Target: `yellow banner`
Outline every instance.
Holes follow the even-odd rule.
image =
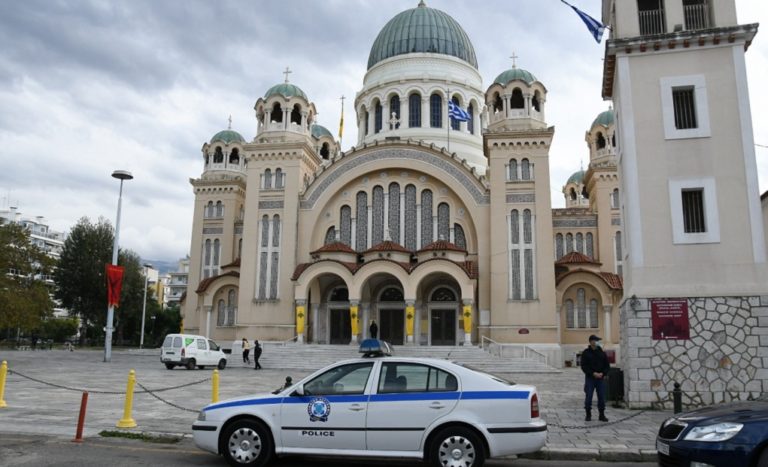
[[[304,334],[305,320],[306,315],[305,312],[305,307],[300,305],[296,307],[296,330],[297,334]]]
[[[413,336],[414,332],[415,311],[415,307],[412,305],[408,305],[406,308],[406,330],[407,336]]]
[[[463,308],[463,312],[464,332],[467,334],[471,334],[472,330],[472,305],[465,305]]]
[[[358,309],[360,308],[356,305],[351,305],[350,309],[351,331],[353,336],[359,335],[359,320]]]

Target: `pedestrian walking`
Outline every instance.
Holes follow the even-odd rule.
[[[259,362],[259,359],[262,353],[262,346],[260,345],[258,340],[255,340],[254,343],[253,350],[254,364],[254,368],[255,370],[262,369],[262,367]]]
[[[243,362],[249,364],[250,364],[250,360],[249,356],[250,350],[250,346],[248,341],[246,338],[242,338],[242,354]]]
[[[597,392],[599,416],[599,420],[606,423],[608,420],[605,415],[605,379],[610,368],[607,355],[603,352],[601,338],[592,334],[589,338],[589,346],[581,353],[581,368],[585,375],[585,408],[586,414],[585,421],[591,421],[592,400],[594,392]]]
[[[378,326],[375,320],[376,319],[373,319],[369,328],[370,333],[370,337],[373,339],[377,339],[378,333]]]

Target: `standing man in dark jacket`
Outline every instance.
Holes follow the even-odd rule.
[[[255,339],[253,349],[254,365],[254,369],[257,370],[263,368],[260,364],[259,359],[261,357],[262,353],[262,347],[257,339],[256,341]]]
[[[585,374],[585,385],[584,387],[586,395],[585,402],[585,408],[586,414],[585,421],[591,421],[591,413],[593,392],[596,391],[598,399],[599,420],[605,422],[609,421],[605,416],[605,379],[610,368],[607,356],[602,349],[601,338],[592,334],[589,338],[589,347],[582,352],[581,359],[581,366],[582,370]]]
[[[373,339],[377,339],[378,333],[378,326],[374,318],[371,323],[369,328],[370,336]]]

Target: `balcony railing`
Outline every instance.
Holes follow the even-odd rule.
[[[704,3],[692,5],[684,5],[684,12],[685,26],[686,30],[691,30],[706,29],[711,27],[709,7],[708,3],[704,1]]]
[[[653,35],[665,33],[664,22],[664,9],[657,9],[655,10],[643,10],[639,12],[640,35]]]

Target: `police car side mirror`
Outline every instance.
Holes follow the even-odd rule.
[[[305,395],[304,390],[304,386],[302,385],[300,385],[295,388],[295,390],[289,395],[292,396],[303,396]]]

